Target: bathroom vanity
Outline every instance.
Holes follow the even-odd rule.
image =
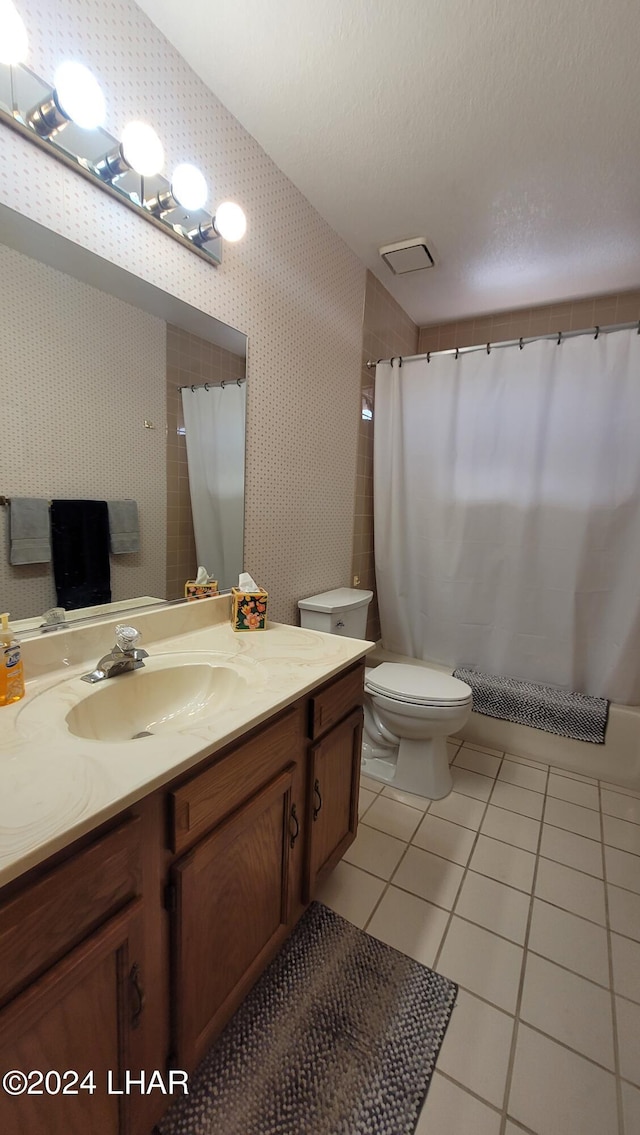
[[[83,662],[63,677],[40,660],[43,675],[31,684],[21,710],[4,709],[14,749],[3,731],[0,762],[3,807],[0,914],[0,1069],[52,1073],[47,1081],[31,1075],[30,1086],[43,1094],[0,1095],[0,1128],[6,1133],[148,1135],[171,1101],[159,1085],[169,1086],[169,1072],[192,1071],[302,915],[320,880],[332,869],[355,837],[360,766],[364,657],[371,644],[277,625],[262,633],[234,635],[226,624],[204,626],[205,606],[220,619],[229,602],[223,598],[136,619],[149,652],[148,674],[167,657],[205,665],[204,658],[236,668],[243,680],[234,697],[194,716],[197,725],[134,740],[82,738],[69,732],[67,723],[80,700],[97,693],[79,689]],[[151,626],[163,618],[191,620],[191,629],[152,642]],[[140,678],[138,672],[108,680],[111,695]],[[89,648],[68,637],[64,649],[86,655]],[[129,1094],[121,1093],[126,1069],[134,1076]],[[42,785],[23,779],[39,767]],[[104,643],[113,632],[110,623],[101,632]]]

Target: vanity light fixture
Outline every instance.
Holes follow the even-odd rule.
[[[28,121],[42,138],[48,138],[65,127],[69,121],[86,130],[93,130],[103,124],[106,110],[104,96],[98,82],[89,70],[81,63],[69,61],[61,64],[56,71],[54,79],[54,88],[51,96],[38,104],[29,114]]]
[[[13,65],[23,62],[27,56],[28,40],[26,28],[23,21],[11,0],[0,0],[0,63],[7,65]]]
[[[120,141],[101,127],[105,117],[105,98],[97,80],[84,64],[67,60],[56,69],[53,86],[32,72],[22,63],[27,51],[27,31],[13,0],[0,0],[0,121],[77,172],[210,263],[221,264],[223,239],[235,243],[246,233],[247,219],[240,205],[223,200],[212,217],[206,206],[208,191],[206,179],[196,166],[185,161],[176,166],[170,179],[163,176],[164,152],[161,140],[151,125],[141,121],[128,122]],[[6,66],[8,75],[1,73]]]

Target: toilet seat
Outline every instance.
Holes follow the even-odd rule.
[[[373,695],[378,694],[407,705],[443,707],[466,705],[472,697],[472,690],[468,685],[460,680],[432,668],[392,663],[383,663],[379,666],[365,670],[365,690]]]

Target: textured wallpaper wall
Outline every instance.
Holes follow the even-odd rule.
[[[111,583],[113,600],[140,595],[165,596],[166,492],[165,461],[165,403],[166,333],[163,321],[0,244],[0,408],[3,441],[0,446],[1,495],[51,498],[135,499],[138,504],[141,538],[140,553],[111,556]],[[51,564],[9,566],[9,509],[0,507],[0,596],[2,608],[18,619],[40,614],[57,603]],[[144,428],[144,419],[154,422],[154,430]]]
[[[195,160],[212,186],[212,203],[230,197],[242,203],[250,224],[244,241],[227,247],[221,269],[209,266],[47,155],[3,127],[0,151],[0,201],[248,334],[248,427],[245,552],[247,569],[269,590],[272,617],[295,622],[298,597],[350,582],[351,569],[365,269],[360,262],[130,0],[60,0],[54,5],[20,0],[30,39],[29,65],[42,76],[52,78],[57,63],[66,58],[79,59],[92,68],[103,85],[108,101],[107,129],[119,136],[126,121],[140,117],[155,125],[164,142],[167,170],[181,160]]]

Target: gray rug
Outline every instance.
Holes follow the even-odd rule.
[[[176,1101],[160,1126],[161,1135],[413,1135],[456,997],[457,985],[358,929],[318,902],[312,904],[287,942],[239,1009],[190,1082],[190,1095]]]
[[[524,725],[568,738],[604,745],[610,701],[605,699],[505,676],[486,673],[466,668],[456,668],[452,674],[471,687],[473,694],[473,710],[478,713]]]

